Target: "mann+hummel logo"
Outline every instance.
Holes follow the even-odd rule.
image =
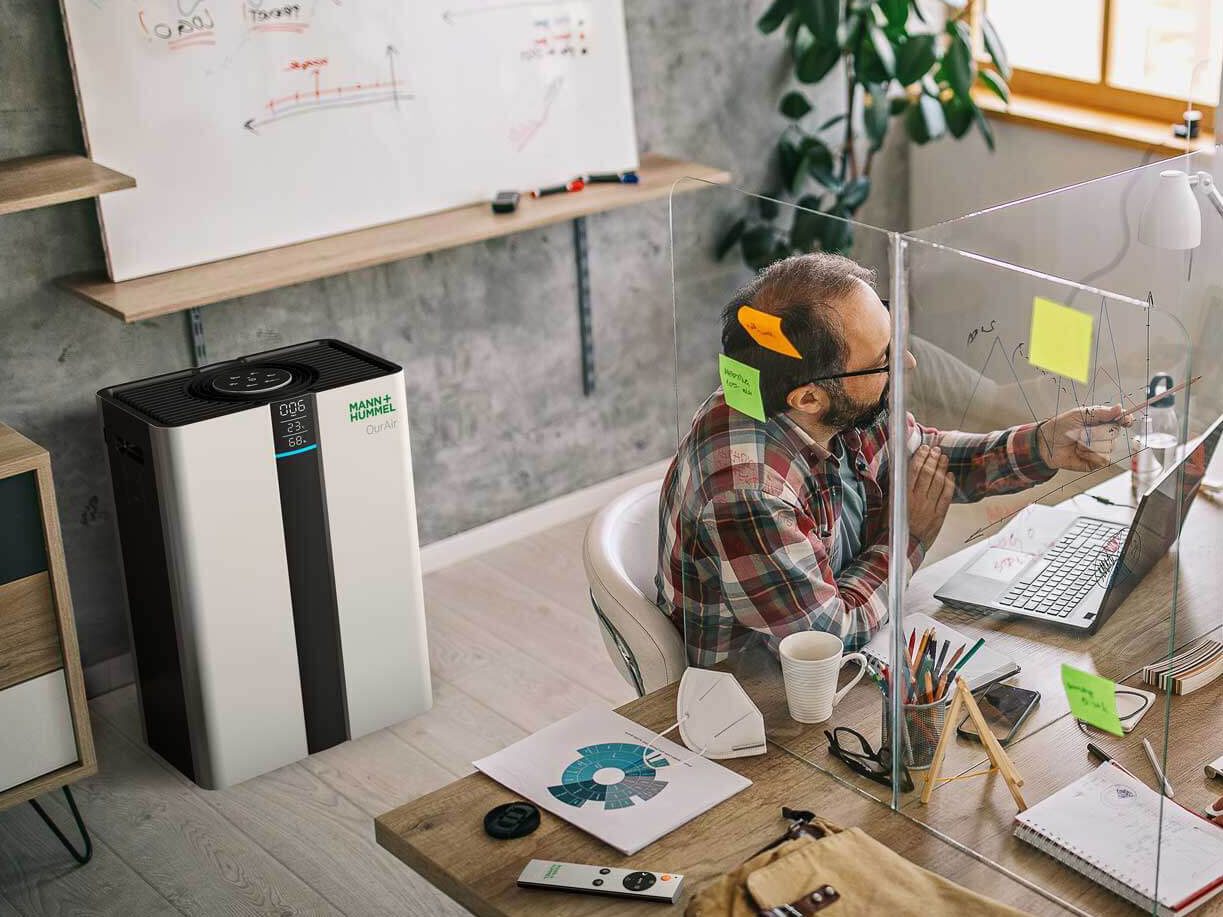
[[[350,422],[360,422],[379,415],[395,413],[390,394],[380,396],[352,402],[348,405]]]

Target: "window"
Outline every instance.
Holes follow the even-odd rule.
[[[986,0],[986,13],[1006,49],[1014,73],[1010,85],[1015,93],[1175,123],[1181,121],[1188,98],[1202,111],[1202,128],[1212,131],[1214,110],[1219,98],[1223,36],[1223,0]]]

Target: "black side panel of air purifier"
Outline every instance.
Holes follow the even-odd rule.
[[[129,608],[134,653],[147,741],[163,758],[194,781],[196,777],[191,751],[189,726],[153,458],[147,428],[115,406],[102,402],[103,425],[109,460]]]
[[[270,404],[274,435],[268,447],[275,450],[276,461],[308,751],[312,754],[347,740],[348,736],[337,598],[334,579],[320,457],[316,408],[314,395],[308,394]]]

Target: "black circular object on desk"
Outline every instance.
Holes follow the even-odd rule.
[[[484,820],[484,828],[487,834],[496,839],[511,839],[523,837],[535,831],[540,826],[540,813],[538,808],[529,802],[516,801],[495,807],[486,814]]]

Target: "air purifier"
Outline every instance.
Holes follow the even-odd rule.
[[[102,389],[97,395],[111,472],[145,741],[170,763],[204,788],[222,788],[428,710],[431,696],[404,379],[401,367],[337,340],[321,340]]]

